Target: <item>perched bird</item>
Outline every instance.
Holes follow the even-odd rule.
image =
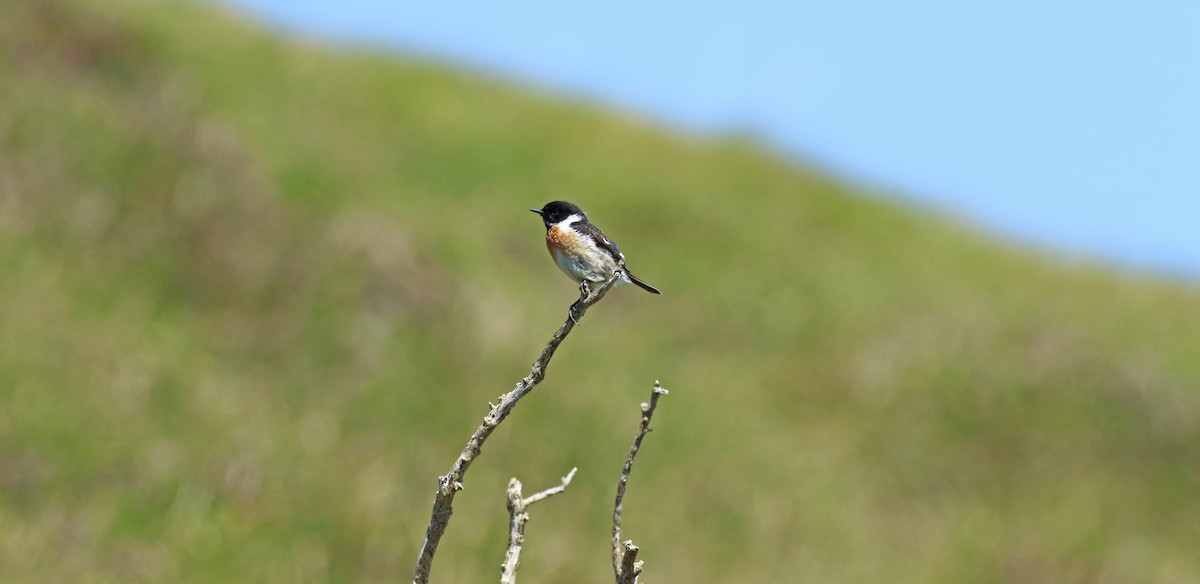
[[[625,258],[616,243],[611,240],[597,227],[589,222],[585,214],[578,206],[566,201],[553,201],[538,209],[529,209],[541,216],[546,228],[546,242],[550,253],[558,267],[572,279],[583,284],[605,282],[619,271],[618,283],[632,283],[651,293],[662,294],[659,290],[634,276],[625,266]]]

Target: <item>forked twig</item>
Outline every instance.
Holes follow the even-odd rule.
[[[415,568],[413,578],[413,584],[424,584],[428,582],[433,558],[453,512],[452,504],[456,493],[463,488],[463,479],[470,465],[480,453],[484,443],[494,430],[509,414],[518,401],[532,390],[544,379],[546,368],[558,347],[590,307],[602,299],[618,280],[622,273],[618,272],[611,278],[595,288],[582,283],[580,298],[570,306],[568,318],[553,335],[540,356],[532,365],[530,373],[518,382],[513,390],[499,397],[499,401],[484,418],[447,474],[440,477],[426,534]]]
[[[574,467],[566,476],[562,477],[560,485],[542,491],[526,498],[522,497],[522,483],[515,477],[511,479],[507,491],[507,506],[510,516],[510,529],[509,540],[504,563],[502,567],[501,584],[515,584],[517,571],[519,564],[521,550],[524,542],[524,530],[529,517],[527,510],[529,506],[547,498],[565,491],[578,469]]]
[[[635,584],[643,568],[643,562],[636,560],[639,549],[630,539],[623,543],[623,553],[620,565],[620,571],[617,575],[616,580],[617,584]]]
[[[629,475],[643,438],[651,431],[649,426],[660,396],[670,393],[656,381],[654,385],[649,403],[642,403],[640,407],[642,414],[639,426],[623,468],[617,488],[614,508],[612,538],[612,559],[617,584],[633,584],[642,570],[642,562],[636,561],[638,549],[631,541],[621,542],[621,516],[624,496]]]

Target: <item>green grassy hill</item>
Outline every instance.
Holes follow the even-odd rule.
[[[0,569],[6,582],[395,582],[410,577],[435,487],[492,400],[525,374],[576,292],[545,256],[541,224],[526,209],[560,197],[578,202],[628,251],[634,271],[666,292],[658,298],[627,287],[611,293],[564,344],[543,383],[498,431],[471,472],[434,567],[437,583],[497,580],[506,536],[505,483],[516,474],[530,491],[552,485],[574,465],[581,468],[569,492],[533,508],[521,573],[530,582],[607,582],[611,496],[638,411],[655,378],[668,387],[626,498],[626,534],[642,546],[648,582],[1196,582],[1200,573],[1200,296],[1195,289],[1055,261],[986,238],[929,213],[883,201],[742,142],[684,138],[636,119],[431,63],[290,41],[209,7],[187,3],[0,0],[0,350]]]

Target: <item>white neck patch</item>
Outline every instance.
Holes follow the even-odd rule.
[[[557,225],[565,227],[584,220],[584,218],[582,215],[573,213],[563,220],[558,223]]]

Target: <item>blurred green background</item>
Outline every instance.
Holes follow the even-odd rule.
[[[626,497],[626,534],[639,544],[653,582],[1197,582],[1200,574],[1200,296],[1195,287],[1070,264],[979,235],[949,218],[883,200],[737,138],[682,137],[630,117],[429,62],[281,39],[236,16],[190,2],[0,0],[0,412],[0,569],[6,582],[393,582],[410,578],[436,485],[494,399],[524,375],[577,292],[545,255],[540,221],[526,210],[560,197],[578,202],[627,251],[632,269],[666,293],[656,298],[629,287],[610,293],[560,349],[545,381],[495,434],[471,472],[433,570],[437,583],[496,580],[508,530],[503,488],[515,474],[530,492],[552,485],[573,466],[581,468],[569,492],[533,507],[521,569],[523,581],[610,582],[608,540],[613,490],[642,402],[656,378],[667,388]]]

